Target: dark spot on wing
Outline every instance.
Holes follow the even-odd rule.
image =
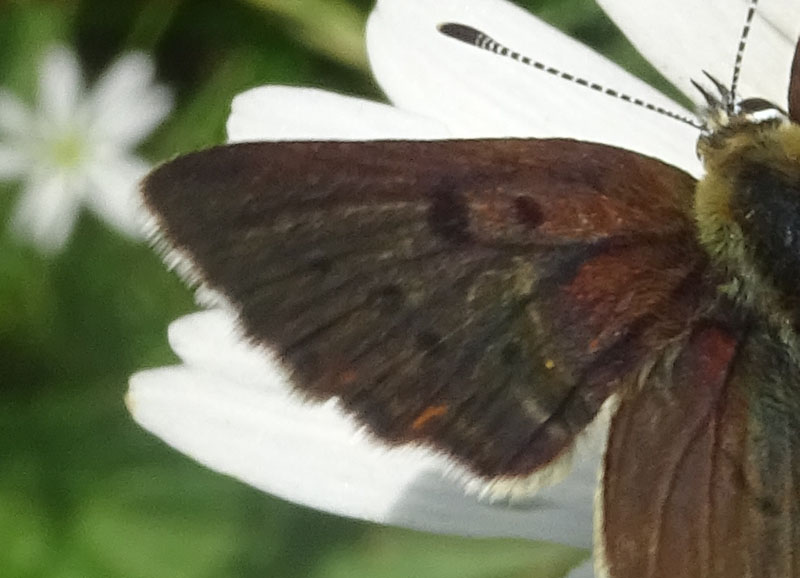
[[[310,259],[309,264],[310,268],[317,274],[321,276],[326,276],[332,271],[333,265],[330,259],[324,256],[315,256]]]
[[[302,381],[306,383],[312,383],[320,379],[323,373],[322,360],[317,352],[308,350],[304,350],[292,356],[293,366],[300,376]]]
[[[448,184],[442,184],[430,193],[431,203],[428,214],[428,222],[433,232],[449,242],[460,244],[470,241],[471,235],[468,229],[470,224],[469,209],[463,194]]]
[[[440,350],[442,343],[441,336],[434,332],[426,330],[418,333],[416,337],[417,347],[427,354],[433,354]]]
[[[758,499],[758,506],[761,511],[767,516],[774,517],[779,515],[783,513],[783,509],[780,503],[776,499],[767,496],[763,496]]]
[[[521,358],[521,350],[518,344],[514,343],[506,343],[501,350],[501,356],[502,362],[506,365],[513,365],[518,362]]]
[[[523,196],[518,196],[514,201],[517,219],[522,224],[530,228],[535,228],[541,225],[544,220],[544,216],[540,207],[532,198]]]
[[[401,287],[395,284],[387,284],[377,288],[374,292],[373,295],[379,308],[388,313],[394,312],[401,307],[402,307],[405,301],[405,294]]]

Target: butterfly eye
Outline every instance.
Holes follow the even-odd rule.
[[[750,98],[742,100],[738,104],[738,111],[740,116],[746,119],[750,122],[758,124],[763,122],[776,121],[789,122],[788,114],[778,106],[768,100],[761,98]]]

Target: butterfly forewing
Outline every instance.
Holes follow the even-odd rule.
[[[691,211],[693,178],[654,159],[606,146],[565,140],[474,140],[470,141],[249,143],[222,147],[183,157],[159,168],[144,183],[143,194],[165,240],[188,259],[205,285],[223,294],[237,309],[248,337],[277,351],[290,369],[295,388],[315,399],[335,397],[375,434],[390,443],[421,442],[446,452],[482,478],[528,475],[560,456],[624,380],[631,379],[670,341],[687,332],[690,322],[707,303],[706,260],[695,241]]]

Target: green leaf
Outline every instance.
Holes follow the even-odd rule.
[[[560,578],[575,565],[585,560],[588,554],[584,551],[558,545],[515,540],[484,539],[438,536],[387,528],[383,528],[373,532],[351,548],[341,550],[331,555],[318,569],[316,578],[352,578],[358,576],[377,578],[406,578],[410,576],[421,578],[512,578],[526,576],[541,578]]]

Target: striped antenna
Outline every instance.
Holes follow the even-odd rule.
[[[757,6],[759,0],[750,0],[749,6],[744,25],[741,34],[734,65],[731,85],[729,90],[730,96],[728,103],[729,108],[728,113],[730,114],[734,113],[733,107],[735,106],[736,98],[736,92],[740,75],[743,58],[746,47],[747,41]]]
[[[700,124],[695,120],[676,113],[640,99],[562,71],[520,54],[501,44],[487,34],[467,25],[456,23],[443,23],[438,26],[438,30],[446,36],[476,47],[510,59],[565,80],[627,102],[684,123],[698,129],[703,129],[704,125]]]

